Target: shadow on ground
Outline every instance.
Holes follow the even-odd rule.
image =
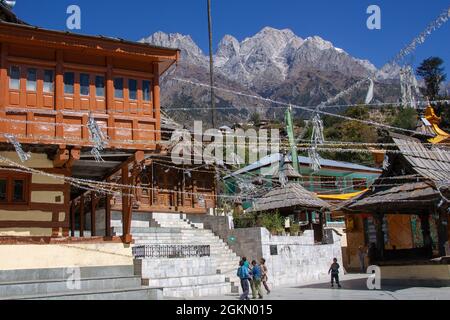
[[[381,281],[381,289],[384,291],[396,292],[395,291],[413,288],[419,287],[428,288],[440,288],[446,286],[431,284],[433,283],[409,283],[404,281],[402,282],[391,281],[383,284],[383,281]],[[361,278],[358,279],[341,280],[341,284],[342,288],[338,289],[337,285],[335,283],[334,289],[339,290],[351,290],[368,291],[372,291],[368,288],[367,284],[368,278]],[[294,288],[303,289],[331,289],[331,283],[316,283],[318,284],[313,284],[296,287]]]

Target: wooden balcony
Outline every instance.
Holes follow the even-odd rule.
[[[159,77],[179,58],[179,51],[101,37],[86,36],[2,23],[0,27],[0,142],[6,142],[5,133],[12,134],[23,144],[42,145],[75,146],[80,148],[93,146],[87,125],[90,116],[94,117],[100,127],[109,138],[107,149],[144,150],[155,150],[161,138],[160,128],[160,96]]]

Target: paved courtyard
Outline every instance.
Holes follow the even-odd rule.
[[[383,287],[383,283],[381,290],[371,290],[367,289],[367,275],[352,275],[343,275],[341,281],[342,289],[331,288],[328,279],[315,283],[307,284],[300,286],[275,288],[270,294],[264,297],[265,300],[450,300],[450,287],[431,288],[421,287]],[[240,297],[236,294],[217,297],[209,297],[208,300],[236,300]]]

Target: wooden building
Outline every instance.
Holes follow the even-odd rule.
[[[300,183],[307,191],[315,193],[320,198],[333,204],[337,204],[366,190],[379,176],[383,171],[379,169],[346,162],[324,159],[320,159],[321,169],[317,172],[313,172],[310,166],[312,160],[307,157],[299,156],[298,158],[300,173],[293,177],[290,155],[283,160],[289,169],[287,174],[292,176],[290,178]],[[224,178],[226,184],[228,193],[232,195],[239,193],[238,177],[252,181],[256,179],[261,181],[261,186],[267,188],[275,187],[279,185],[279,175],[278,170],[282,155],[278,153],[263,158],[256,162],[234,172]],[[251,206],[251,201],[244,201],[243,208],[246,209]],[[342,215],[337,215],[336,218],[343,221]],[[329,214],[327,220],[331,219]]]
[[[215,207],[215,192],[209,174],[195,171],[187,177],[185,168],[167,168],[161,165],[168,155],[163,152],[160,101],[160,76],[179,60],[179,50],[165,48],[99,36],[91,36],[47,30],[31,26],[21,21],[3,4],[0,9],[0,230],[0,242],[47,242],[59,237],[84,237],[89,234],[92,239],[111,239],[110,227],[111,210],[119,210],[122,214],[124,242],[131,242],[132,211],[147,212],[153,211],[205,213],[208,207]],[[98,162],[91,152],[96,146],[92,138],[89,125],[93,118],[107,139],[101,156],[104,161]],[[32,158],[24,162],[20,161],[13,145],[5,134],[11,135]],[[106,182],[102,190],[98,190],[98,184],[81,188],[71,178]],[[104,210],[104,235],[97,232],[96,212]]]
[[[358,246],[372,247],[370,254],[372,262],[381,263],[394,260],[407,261],[427,260],[434,256],[445,256],[450,236],[450,227],[448,223],[448,217],[450,204],[449,200],[450,155],[448,151],[436,145],[431,147],[424,145],[419,139],[395,134],[391,134],[393,142],[398,146],[393,152],[387,153],[389,164],[380,177],[374,184],[370,190],[346,203],[339,210],[346,211],[346,232],[348,245],[345,264],[350,269],[359,269]]]

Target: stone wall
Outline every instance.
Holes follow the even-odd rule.
[[[313,231],[309,230],[305,231],[302,236],[272,236],[268,230],[264,228],[256,228],[234,229],[231,217],[199,216],[188,216],[187,218],[192,221],[198,223],[203,223],[205,228],[212,230],[215,234],[227,242],[231,249],[241,257],[245,256],[249,260],[258,260],[263,257],[266,259],[266,264],[269,270],[269,285],[273,286],[298,285],[322,279],[327,276],[329,268],[332,262],[333,258],[337,258],[342,267],[341,273],[345,273],[342,264],[341,236],[337,233],[331,230],[327,230],[330,234],[328,244],[315,244]]]

